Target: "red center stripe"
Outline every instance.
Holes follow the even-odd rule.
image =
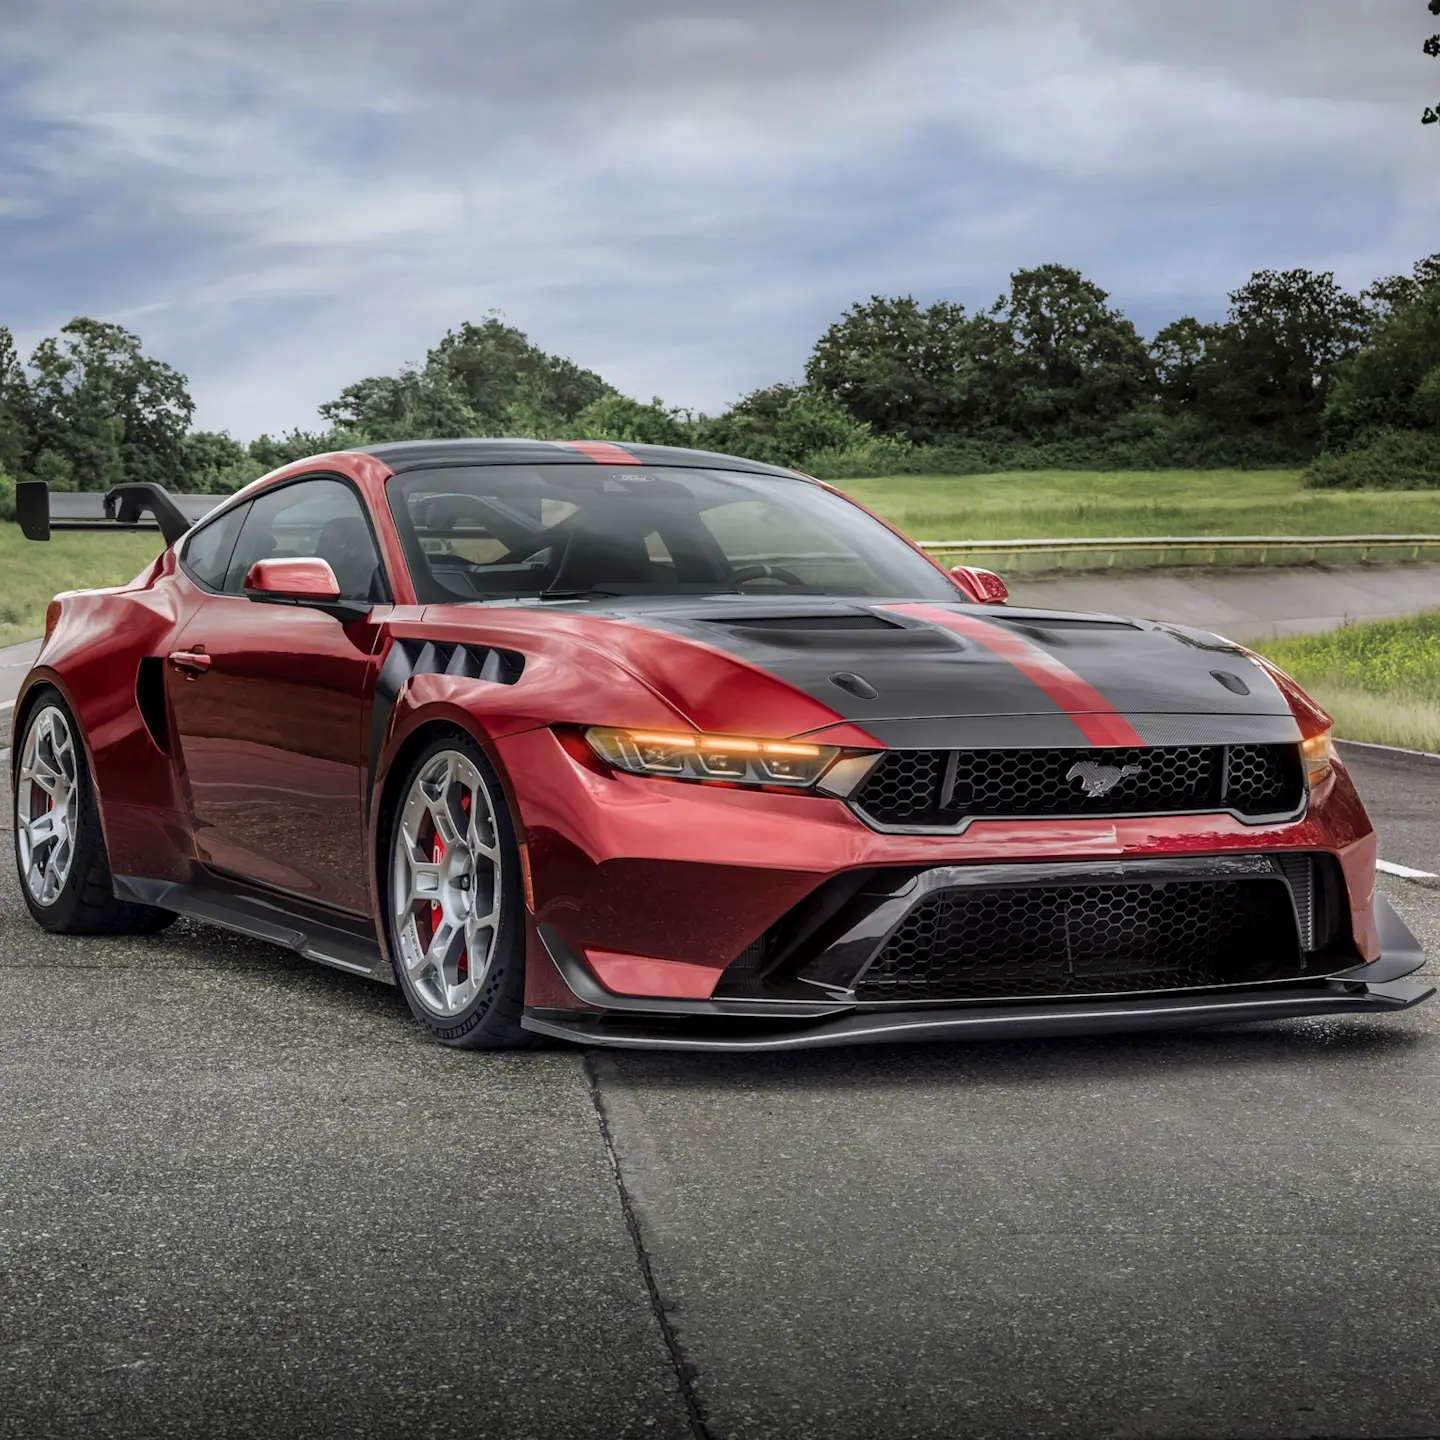
[[[1043,648],[991,622],[959,612],[921,604],[905,604],[886,607],[948,629],[962,635],[1007,660],[1061,707],[1094,747],[1125,748],[1143,746],[1146,742],[1099,692]]]
[[[599,464],[640,466],[642,462],[627,451],[610,442],[592,441],[561,442],[567,447],[587,455]]]

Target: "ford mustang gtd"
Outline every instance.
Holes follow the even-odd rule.
[[[154,930],[181,914],[290,946],[313,959],[400,986],[417,1020],[442,1043],[515,1047],[541,1036],[623,1046],[765,1050],[876,1040],[1115,1031],[1406,1008],[1434,992],[1402,978],[1423,964],[1417,943],[1374,887],[1376,837],[1330,738],[1330,720],[1288,677],[1235,643],[1173,625],[1009,607],[998,577],[964,567],[950,572],[835,489],[778,468],[701,452],[582,442],[450,441],[382,445],[288,465],[242,490],[193,527],[158,486],[122,486],[105,501],[114,524],[152,512],[170,545],[132,584],[59,596],[49,608],[44,646],[15,706],[12,763],[18,867],[29,911],[43,928],[68,934]],[[48,495],[32,483],[17,500],[27,534],[49,536]]]

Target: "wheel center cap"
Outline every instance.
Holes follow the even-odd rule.
[[[474,901],[474,867],[473,858],[467,849],[458,845],[446,855],[446,886],[457,919],[464,920],[470,914]]]

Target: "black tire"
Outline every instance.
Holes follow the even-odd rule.
[[[28,707],[24,731],[17,736],[16,778],[12,794],[12,827],[21,892],[32,916],[43,929],[54,934],[92,935],[149,934],[163,929],[177,918],[174,912],[120,900],[115,895],[101,821],[81,729],[59,692],[46,686]],[[64,883],[46,903],[33,894],[21,857],[20,832],[20,802],[25,786],[19,779],[31,736],[43,716],[57,710],[67,724],[73,744],[75,797],[73,851]]]
[[[438,732],[413,758],[387,805],[382,888],[389,945],[396,979],[416,1020],[432,1038],[450,1047],[469,1049],[505,1049],[534,1048],[541,1038],[520,1027],[524,1005],[525,931],[519,848],[498,775],[474,739],[458,729]],[[495,840],[501,859],[499,867],[499,917],[490,964],[478,992],[468,1005],[452,1014],[440,1015],[427,1001],[403,961],[401,923],[395,890],[397,853],[403,843],[402,822],[407,801],[423,771],[444,752],[454,752],[468,759],[482,780],[494,819]]]

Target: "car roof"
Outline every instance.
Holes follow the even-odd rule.
[[[608,463],[589,450],[617,449],[649,468],[664,466],[727,470],[808,479],[791,470],[741,457],[680,447],[608,442],[576,442],[588,449],[575,448],[564,442],[501,438],[497,439],[466,438],[388,442],[355,448],[351,453],[367,454],[379,460],[396,473],[414,469],[453,466],[518,464],[567,464],[588,465]]]

